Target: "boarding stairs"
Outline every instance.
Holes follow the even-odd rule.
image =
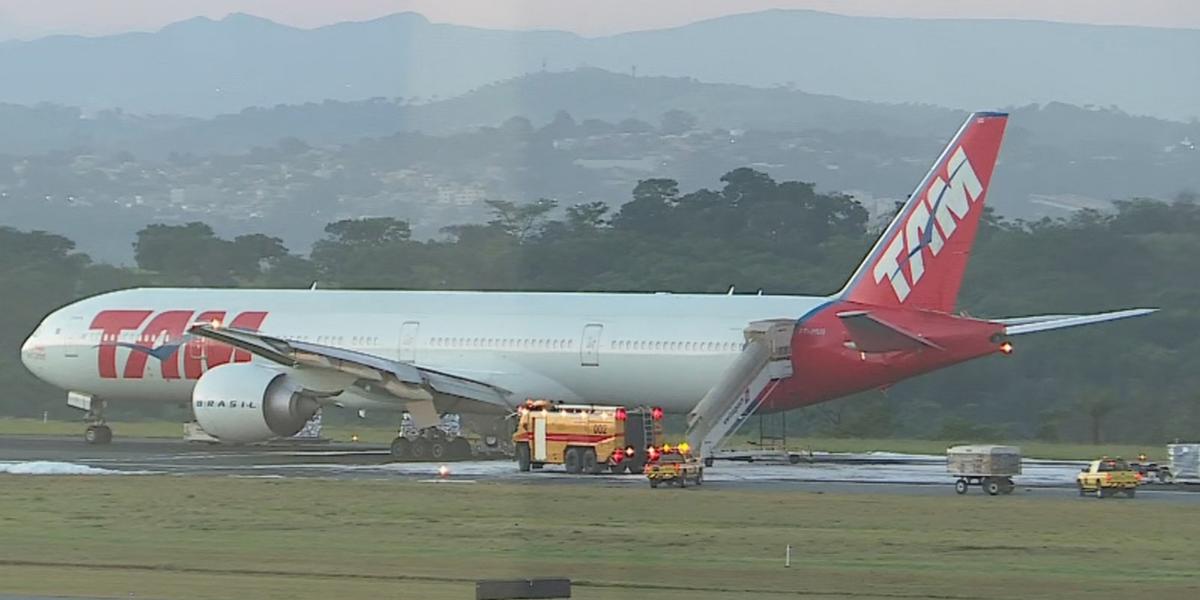
[[[794,319],[754,321],[744,331],[745,343],[743,351],[725,371],[719,380],[688,415],[686,440],[691,447],[698,450],[699,455],[708,466],[725,441],[760,407],[763,402],[780,383],[792,375],[791,340],[795,325]]]

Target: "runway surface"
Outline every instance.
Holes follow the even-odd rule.
[[[167,439],[119,439],[106,446],[89,446],[74,437],[1,436],[0,441],[0,474],[123,475],[196,475],[265,478],[379,479],[454,484],[501,482],[535,485],[646,485],[645,479],[637,475],[572,476],[554,467],[528,473],[518,473],[513,462],[506,460],[448,462],[449,477],[439,477],[440,463],[392,463],[384,446],[355,444],[231,447],[199,444]],[[705,472],[705,485],[720,488],[781,488],[818,493],[833,492],[953,495],[953,479],[945,470],[944,457],[873,453],[869,454],[819,454],[800,464],[719,461]],[[1025,460],[1023,474],[1014,478],[1019,487],[1014,495],[1046,497],[1078,495],[1072,484],[1082,462]],[[1153,501],[1200,503],[1200,494],[1186,493],[1191,486],[1142,486],[1137,497]],[[984,495],[976,487],[968,495]]]

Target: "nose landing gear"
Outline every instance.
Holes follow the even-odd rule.
[[[69,406],[86,412],[85,419],[88,425],[84,434],[85,442],[92,445],[102,445],[111,443],[113,437],[112,430],[106,424],[103,413],[107,402],[90,395],[76,392],[69,392],[67,402]]]

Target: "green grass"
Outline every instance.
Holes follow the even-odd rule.
[[[1159,460],[1165,460],[1165,444],[1154,445],[1049,443],[1025,440],[1012,440],[1005,443],[1020,447],[1024,456],[1032,458],[1071,460],[1089,460],[1105,455],[1132,458],[1142,453]],[[943,454],[950,442],[931,440],[907,439],[869,439],[794,437],[789,439],[788,449],[795,451],[863,452],[879,451],[918,454]],[[0,435],[81,435],[83,430],[82,421],[43,421],[32,419],[0,418]],[[382,427],[372,422],[359,425],[326,425],[323,430],[323,437],[335,441],[349,442],[356,434],[360,443],[389,444],[395,434],[395,428]],[[179,438],[182,434],[182,424],[161,421],[138,421],[134,422],[109,422],[118,437]],[[756,438],[738,435],[734,437],[726,447],[752,448]],[[677,433],[672,440],[680,437]]]
[[[1082,598],[1111,597],[1194,598],[1200,589],[1191,560],[1200,525],[1190,504],[1140,502],[1066,498],[991,497],[920,496],[700,489],[651,491],[648,486],[596,485],[430,484],[384,481],[273,480],[160,476],[64,478],[0,476],[5,501],[0,506],[0,593],[15,594],[168,597],[173,599],[382,597],[459,599],[471,597],[475,578],[567,576],[577,581],[576,599],[780,597],[800,593],[813,598]],[[793,567],[783,568],[786,544],[794,545]]]

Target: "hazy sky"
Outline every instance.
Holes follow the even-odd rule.
[[[1011,18],[1113,24],[1200,28],[1200,0],[1004,0],[1000,2],[969,0],[481,0],[0,0],[0,39],[15,38],[28,39],[54,33],[104,34],[134,30],[154,30],[168,23],[200,15],[218,18],[233,12],[244,12],[301,27],[313,27],[338,21],[367,19],[401,11],[417,11],[436,21],[499,28],[543,28],[562,29],[590,35],[677,25],[721,15],[775,8],[804,8],[857,15],[928,17]]]

